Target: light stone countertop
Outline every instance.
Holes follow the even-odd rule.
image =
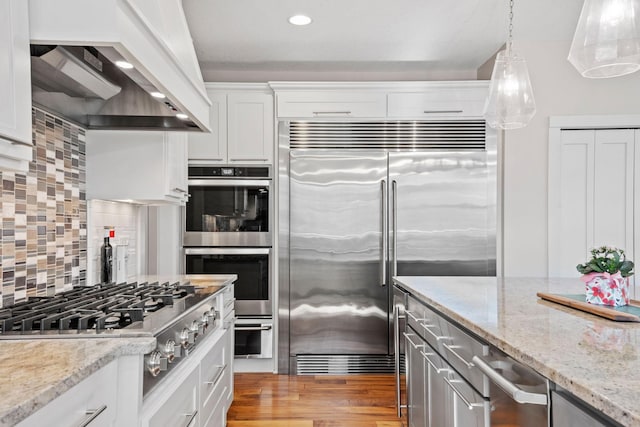
[[[156,340],[152,336],[142,338],[113,338],[6,340],[0,341],[0,422],[0,426],[13,426],[58,397],[89,376],[120,356],[148,353],[156,347]]]
[[[578,279],[497,278],[493,277],[403,277],[395,277],[394,281],[421,300],[519,361],[524,363],[594,407],[625,426],[640,426],[640,323],[615,322],[537,298],[536,293],[576,294],[584,293],[584,284]]]

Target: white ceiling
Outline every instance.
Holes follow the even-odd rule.
[[[508,0],[394,0],[183,0],[184,7],[205,81],[331,80],[385,80],[456,79],[475,78],[476,70],[505,43],[507,32]],[[534,40],[571,40],[583,0],[515,0],[514,38]],[[288,24],[287,17],[300,13],[308,15],[314,20],[310,26],[298,27]]]

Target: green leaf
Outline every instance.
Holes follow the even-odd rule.
[[[593,260],[587,264],[588,267],[595,272],[604,272],[604,270],[601,266],[597,261],[598,260]]]

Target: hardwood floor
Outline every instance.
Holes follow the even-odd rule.
[[[397,419],[395,405],[395,381],[393,375],[306,376],[293,376],[266,374],[235,374],[234,401],[228,412],[228,427],[406,427],[406,419]]]

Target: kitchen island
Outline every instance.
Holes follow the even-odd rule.
[[[615,322],[539,299],[535,293],[577,294],[585,292],[583,283],[578,279],[497,278],[493,277],[403,277],[394,277],[395,283],[408,291],[415,297],[517,360],[530,367],[583,401],[625,426],[640,426],[640,404],[637,399],[640,385],[640,324]]]
[[[0,335],[0,379],[0,392],[4,397],[0,406],[0,426],[12,426],[27,420],[27,425],[42,425],[40,421],[33,421],[32,414],[39,420],[46,414],[52,425],[58,425],[50,417],[51,413],[71,413],[75,419],[80,419],[73,412],[87,402],[82,402],[82,396],[104,394],[105,405],[101,396],[100,404],[89,408],[98,409],[102,406],[107,418],[111,417],[118,420],[129,420],[138,414],[142,398],[142,370],[143,356],[157,348],[157,337],[148,335],[138,329],[130,331],[126,329],[109,329],[97,334],[90,329],[74,335],[70,330],[63,334],[12,333]],[[226,292],[236,279],[237,275],[218,275],[209,277],[191,276],[178,276],[166,277],[146,276],[137,278],[138,283],[151,282],[189,282],[195,286],[195,293],[203,292],[215,296]],[[115,397],[108,401],[111,390]]]

